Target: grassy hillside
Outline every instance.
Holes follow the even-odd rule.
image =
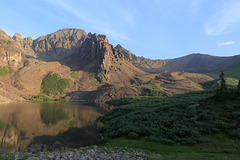
[[[240,77],[240,55],[236,55],[238,56],[235,56],[228,58],[228,60],[222,63],[215,65],[217,66],[207,68],[197,69],[192,72],[205,73],[209,73],[216,74],[218,75],[222,70],[227,75],[225,76],[231,78],[235,78],[239,79]]]
[[[101,129],[101,131],[106,138],[114,139],[107,143],[108,145],[127,146],[142,149],[147,152],[162,155],[162,159],[174,159],[177,157],[181,159],[218,159],[224,156],[228,159],[235,159],[240,158],[239,154],[240,144],[240,94],[239,92],[227,98],[216,98],[214,89],[207,91],[201,91],[188,93],[165,98],[160,98],[122,99],[109,102],[111,104],[120,105],[99,119],[105,124]]]
[[[205,82],[198,84],[204,89],[211,89],[216,88],[217,84],[217,82],[218,84],[220,80],[215,80],[211,81]],[[236,88],[238,84],[238,82],[239,80],[235,78],[224,78],[226,79],[226,83],[229,88]]]

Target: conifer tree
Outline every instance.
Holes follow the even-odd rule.
[[[218,85],[217,92],[217,94],[221,96],[225,96],[227,93],[227,88],[226,81],[224,77],[224,75],[225,75],[223,71],[222,71],[220,75],[219,74],[220,81]]]

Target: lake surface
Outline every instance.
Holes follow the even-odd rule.
[[[96,144],[100,137],[100,135],[97,131],[97,125],[95,120],[100,116],[107,112],[109,110],[107,108],[92,103],[82,102],[62,102],[40,103],[32,103],[24,102],[26,103],[2,104],[0,106],[0,152],[6,150],[13,152],[20,151],[38,151],[62,149],[71,148],[76,148],[89,145]]]

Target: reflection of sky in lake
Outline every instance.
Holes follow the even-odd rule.
[[[1,148],[8,148],[12,151],[19,150],[16,148],[23,148],[28,145],[35,136],[55,136],[60,133],[67,131],[71,127],[76,127],[81,128],[89,126],[93,126],[95,119],[103,113],[104,109],[96,105],[92,104],[73,102],[75,103],[67,102],[58,102],[54,103],[24,103],[8,104],[4,104],[0,105],[0,129]]]

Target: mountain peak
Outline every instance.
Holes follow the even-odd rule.
[[[56,34],[57,34],[66,35],[64,36],[69,35],[78,34],[82,34],[86,35],[86,32],[85,31],[81,29],[71,28],[63,28],[65,29],[61,29],[49,35]]]
[[[14,37],[13,35],[13,40],[20,41],[18,40],[22,40],[22,38],[21,34],[17,33],[15,33]]]
[[[119,44],[114,47],[118,50],[121,49],[123,49],[123,47]]]
[[[0,39],[8,40],[9,38],[9,37],[4,31],[0,29]]]
[[[45,35],[47,36],[42,36],[33,41],[33,49],[38,56],[39,57],[46,59],[56,60],[69,55],[77,53],[83,42],[88,36],[84,30],[73,28],[65,28],[57,31],[51,34]]]

